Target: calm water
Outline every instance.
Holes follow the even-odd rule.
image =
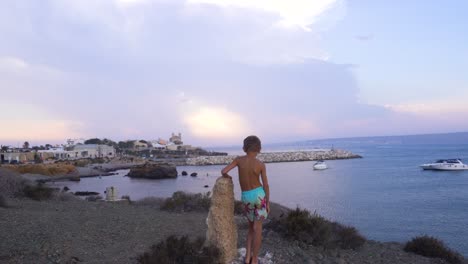
[[[330,169],[323,171],[316,171],[312,169],[313,162],[304,162],[267,164],[272,200],[291,207],[299,206],[314,211],[330,219],[357,227],[368,238],[383,241],[405,241],[416,235],[429,234],[442,239],[450,246],[468,257],[468,171],[458,172],[440,172],[422,171],[417,165],[442,158],[465,158],[468,162],[468,133],[460,134],[401,137],[360,138],[312,141],[284,144],[266,145],[264,151],[295,150],[312,149],[318,147],[330,148],[331,147],[347,149],[363,156],[363,159],[327,161]],[[124,177],[127,171],[120,171],[119,175],[99,178],[87,178],[78,183],[68,182],[55,184],[59,186],[67,185],[74,191],[96,191],[102,193],[105,187],[116,186],[120,195],[129,195],[133,199],[154,196],[166,197],[178,190],[193,192],[204,192],[209,191],[223,166],[201,166],[199,167],[178,167],[178,171],[198,172],[199,177],[181,176],[172,180],[140,180]],[[238,153],[239,146],[223,150],[233,153]],[[234,192],[239,196],[240,191],[237,185]],[[233,172],[232,176],[237,176],[237,172]]]

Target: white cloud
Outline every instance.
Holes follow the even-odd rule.
[[[14,57],[0,57],[0,71],[9,71],[11,70],[16,71],[20,71],[25,69],[29,66],[28,65],[24,60]]]
[[[276,25],[289,28],[292,27],[299,27],[307,31],[311,31],[310,25],[314,24],[317,21],[318,17],[331,8],[339,1],[335,0],[287,0],[289,1],[281,0],[188,0],[188,3],[195,4],[211,4],[227,8],[231,7],[245,9],[253,9],[258,10],[276,15],[280,18]]]
[[[3,110],[8,109],[7,113],[0,116],[1,129],[0,140],[5,141],[27,140],[40,141],[50,141],[65,140],[66,138],[84,136],[82,129],[83,124],[80,122],[69,120],[60,119],[52,113],[51,113],[40,107],[35,106],[31,104],[6,102],[0,101]]]
[[[411,103],[395,104],[388,104],[383,107],[391,110],[395,112],[404,113],[414,114],[419,115],[433,115],[455,113],[468,113],[468,105],[464,102],[460,102],[459,97],[457,100],[439,101],[432,101]]]
[[[229,139],[238,138],[244,136],[248,130],[247,123],[241,115],[221,107],[202,107],[192,112],[188,113],[183,119],[193,135],[203,139]]]

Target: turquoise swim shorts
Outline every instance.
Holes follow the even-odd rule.
[[[242,192],[242,196],[241,199],[244,206],[244,214],[250,222],[262,220],[266,219],[268,215],[267,208],[267,204],[263,187],[262,186],[257,188],[247,191]]]

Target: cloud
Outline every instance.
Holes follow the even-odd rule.
[[[188,126],[193,135],[202,139],[223,139],[227,140],[239,138],[246,134],[248,130],[248,126],[246,120],[240,115],[227,109],[220,107],[203,107],[185,115],[184,121]]]
[[[59,119],[53,114],[44,109],[31,104],[6,102],[0,99],[0,103],[2,111],[0,118],[1,127],[0,140],[6,142],[13,142],[17,140],[29,140],[33,142],[42,142],[47,141],[62,142],[66,139],[65,136],[74,137],[85,135],[82,130],[82,123],[77,121]]]
[[[311,26],[319,19],[317,18],[339,2],[336,0],[292,0],[288,1],[276,0],[188,0],[188,3],[193,4],[210,4],[220,6],[224,8],[252,9],[270,13],[278,16],[279,19],[275,25],[287,28],[298,27],[306,31],[310,31],[312,30]]]
[[[28,64],[24,61],[18,58],[12,57],[0,57],[0,71],[20,71],[26,69],[28,66]]]
[[[428,116],[439,115],[444,115],[458,113],[468,113],[468,106],[464,103],[460,103],[456,101],[452,102],[442,101],[432,101],[428,102],[411,103],[401,104],[388,104],[383,107],[399,113],[405,113],[417,115],[424,115]]]
[[[356,35],[355,38],[356,39],[360,41],[369,41],[373,39],[374,37],[374,35],[373,34],[370,34],[366,35]]]
[[[385,133],[392,129],[396,131],[411,122],[398,122],[403,114],[392,107],[374,106],[358,102],[359,89],[351,66],[330,62],[321,40],[324,20],[336,21],[344,14],[331,12],[340,8],[344,1],[294,1],[285,6],[282,1],[185,1],[181,0],[133,1],[68,1],[49,0],[40,3],[25,1],[18,5],[2,5],[0,9],[0,34],[5,37],[0,43],[0,80],[1,106],[9,104],[8,110],[29,108],[30,119],[21,114],[16,124],[10,119],[8,138],[22,140],[35,137],[63,139],[75,136],[109,137],[118,140],[133,138],[152,139],[169,136],[171,132],[182,132],[186,143],[218,144],[235,142],[249,134],[258,134],[265,142],[353,135],[358,135],[368,129],[376,133]],[[54,128],[48,137],[45,133],[47,127]]]

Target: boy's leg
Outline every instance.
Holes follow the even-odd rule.
[[[257,264],[258,262],[258,256],[261,245],[262,239],[262,226],[263,222],[261,221],[254,221],[254,227],[253,225],[254,232],[253,249],[253,253],[252,264]]]
[[[252,255],[251,253],[254,236],[254,222],[252,222],[248,221],[249,225],[249,227],[247,239],[246,253],[245,258],[245,262],[248,263],[249,263]]]

